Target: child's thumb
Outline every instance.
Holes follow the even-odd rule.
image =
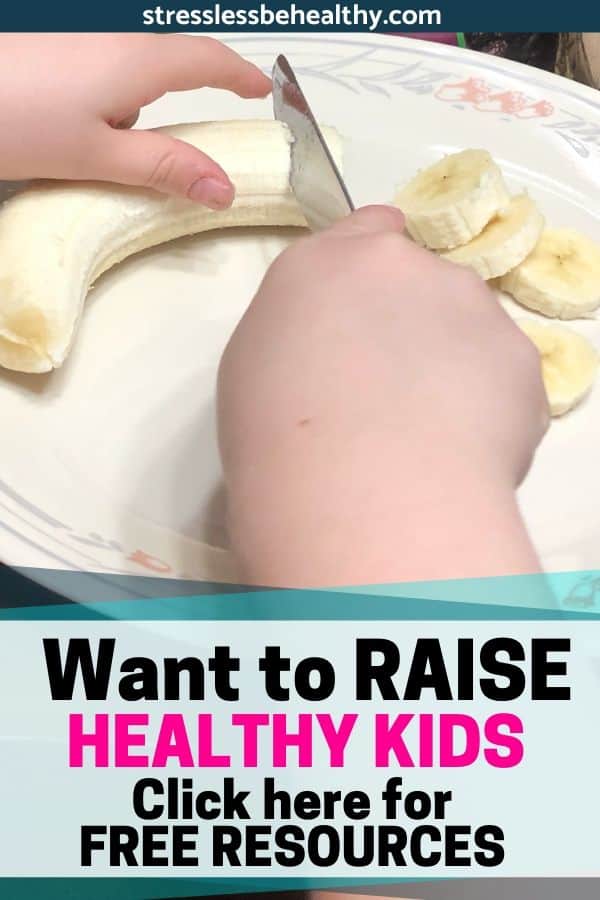
[[[89,175],[90,178],[135,186],[143,186],[168,194],[188,198],[215,209],[222,209],[231,205],[235,192],[230,180],[220,166],[201,151],[191,145],[162,133],[144,130],[123,131],[111,128],[107,131]]]
[[[366,206],[358,209],[351,214],[335,223],[328,231],[332,234],[350,236],[363,233],[396,232],[403,232],[405,220],[403,214],[397,207],[387,204]]]

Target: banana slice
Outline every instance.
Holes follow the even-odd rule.
[[[501,172],[486,150],[469,149],[445,157],[437,163],[419,173],[397,194],[394,202],[405,213],[407,229],[416,242],[432,249],[450,249],[466,243],[479,234],[492,217],[510,202],[510,197]]]
[[[545,229],[532,253],[515,269],[504,276],[501,282],[501,289],[508,293],[522,305],[550,317],[569,319],[589,316],[600,304],[600,246],[584,235],[574,230],[565,228],[557,229]]]
[[[480,234],[468,243],[462,246],[441,254],[445,258],[460,265],[472,268],[486,281],[503,275],[523,261],[534,248],[542,232],[545,220],[528,194],[522,194],[513,198],[508,206],[493,217]]]
[[[590,390],[596,376],[599,360],[597,352],[587,339],[569,328],[562,326],[538,323],[530,319],[517,320],[518,325],[533,342],[540,352],[543,379],[552,416],[559,416],[576,406]]]
[[[61,365],[70,349],[88,289],[103,272],[129,255],[177,237],[223,227],[261,225],[305,226],[306,222],[289,186],[290,162],[290,133],[279,122],[246,120],[183,125],[159,129],[202,149],[223,166],[236,187],[236,198],[230,210],[213,211],[187,200],[171,198],[149,190],[110,185],[61,182],[40,182],[8,200],[0,210],[0,365],[17,371],[43,373]],[[341,163],[341,140],[331,129],[325,129],[337,163]]]

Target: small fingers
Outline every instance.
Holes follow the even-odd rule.
[[[211,38],[186,35],[156,35],[155,50],[153,62],[155,78],[160,82],[156,87],[159,92],[175,91],[209,87],[225,89],[245,98],[263,98],[271,91],[271,81],[259,68],[219,41]]]

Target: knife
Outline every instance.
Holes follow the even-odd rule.
[[[355,207],[330,151],[286,56],[278,55],[272,70],[274,117],[289,126],[292,136],[290,185],[311,230],[317,231],[327,227],[352,212]]]

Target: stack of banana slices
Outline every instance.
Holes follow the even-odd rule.
[[[581,233],[568,228],[546,228],[544,217],[526,192],[511,197],[499,167],[486,150],[469,149],[447,156],[418,174],[396,194],[395,202],[405,213],[407,230],[415,241],[457,264],[471,268],[487,281],[496,280],[495,284],[523,307],[551,318],[568,319],[589,318],[600,304],[600,246]],[[598,368],[598,354],[587,339],[570,328],[549,324],[530,318],[516,321],[540,351],[543,376],[552,415],[561,415],[579,403],[591,388]]]

